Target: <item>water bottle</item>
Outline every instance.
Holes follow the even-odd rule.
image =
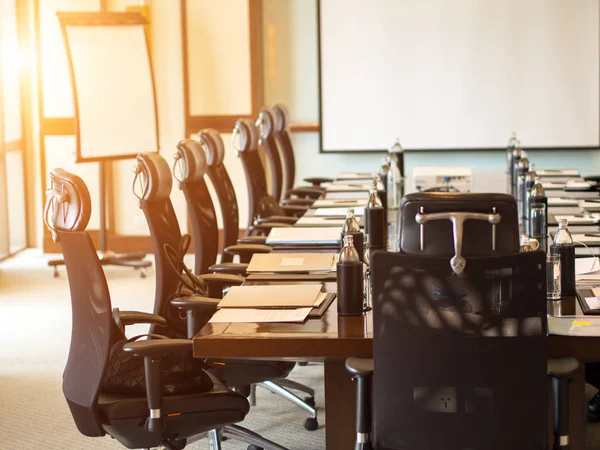
[[[524,215],[524,233],[529,233],[530,204],[529,198],[532,187],[534,186],[536,177],[535,166],[534,164],[529,164],[529,169],[525,176],[524,184],[525,183],[523,195],[524,195],[523,201]]]
[[[518,168],[518,164],[522,156],[523,151],[520,146],[520,142],[517,142],[517,146],[513,150],[513,166],[511,172],[511,188],[510,192],[516,199],[517,193],[517,188]]]
[[[354,214],[354,209],[348,209],[345,221],[343,225],[342,232],[342,249],[343,247],[343,240],[345,236],[352,236],[353,240],[353,245],[357,252],[360,261],[364,263],[364,236],[360,228],[359,223]]]
[[[363,265],[359,258],[358,252],[353,244],[353,235],[346,235],[343,239],[343,247],[341,251],[337,265],[337,306],[339,315],[357,315],[363,313],[363,292],[364,288],[363,273]]]
[[[550,253],[553,255],[559,255],[561,267],[561,295],[575,295],[575,248],[572,237],[567,228],[567,219],[559,219],[558,222],[559,228],[554,238],[554,242],[550,247]]]
[[[404,193],[404,153],[399,141],[397,139],[388,152],[388,154],[390,161],[390,167],[387,176],[387,183],[388,209],[398,209]]]
[[[507,181],[508,185],[507,192],[512,192],[512,172],[514,163],[513,160],[513,150],[518,146],[518,141],[515,133],[513,133],[508,143],[507,150]]]
[[[376,175],[373,181],[373,185],[377,190],[378,195],[380,199],[385,212],[385,216],[387,220],[387,217],[388,203],[387,190],[383,189],[382,186],[382,181],[379,175]]]
[[[525,224],[525,207],[524,203],[526,195],[525,196],[526,184],[526,177],[529,170],[529,161],[525,152],[521,152],[521,158],[518,163],[517,168],[517,193],[516,197],[517,203],[519,226],[519,232],[524,234],[525,230],[524,226]]]
[[[387,156],[381,160],[381,164],[379,172],[379,175],[384,189],[387,190],[387,177],[390,170],[390,166],[391,162],[389,156]]]
[[[365,233],[369,235],[369,251],[382,250],[386,250],[386,235],[387,221],[385,216],[385,212],[377,192],[376,186],[372,186],[370,190],[369,200],[365,209]]]
[[[529,234],[540,242],[540,249],[546,253],[548,249],[548,200],[544,189],[541,183],[540,178],[536,176],[534,183],[529,194],[529,204],[530,218],[529,225],[530,227]]]

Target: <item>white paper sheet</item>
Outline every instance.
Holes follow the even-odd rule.
[[[319,208],[315,210],[314,216],[330,216],[345,217],[347,212],[347,208]],[[355,216],[363,216],[365,207],[355,207],[354,212]]]
[[[575,258],[575,274],[580,275],[592,273],[597,271],[600,269],[600,265],[598,257],[590,257],[586,258]]]
[[[343,226],[346,218],[340,217],[324,217],[306,216],[302,216],[293,226]]]
[[[586,297],[585,300],[587,304],[590,309],[600,309],[600,298],[598,297]]]
[[[231,322],[242,323],[261,323],[284,322],[303,322],[313,308],[307,307],[306,308],[288,309],[264,309],[242,308],[227,308],[218,310],[209,321],[212,323],[227,323]]]

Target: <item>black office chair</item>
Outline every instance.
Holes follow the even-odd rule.
[[[323,195],[323,189],[317,189],[309,187],[303,188],[284,188],[283,183],[283,168],[282,161],[283,151],[280,152],[276,142],[273,113],[269,108],[263,107],[260,111],[256,124],[258,127],[260,135],[259,144],[264,150],[268,158],[271,177],[272,190],[271,195],[277,200],[286,205],[301,205],[310,206],[315,200]]]
[[[275,138],[281,150],[283,165],[285,176],[284,192],[294,188],[295,176],[295,156],[289,130],[290,122],[289,111],[285,105],[280,103],[275,105],[272,109],[274,120],[274,124]],[[335,180],[325,177],[310,177],[303,180],[312,184],[311,188],[324,189],[321,185]]]
[[[208,168],[206,155],[200,142],[189,139],[178,142],[173,169],[173,175],[185,196],[191,220],[195,252],[195,271],[197,275],[211,272],[226,273],[245,276],[247,265],[254,253],[270,253],[272,249],[268,246],[256,244],[236,244],[227,246],[223,251],[231,255],[238,255],[242,263],[224,262],[216,264],[217,256],[219,251],[218,240],[218,227],[215,210],[211,196],[204,178]]]
[[[400,253],[375,253],[371,262],[374,324],[374,360],[348,359],[347,368],[358,380],[357,449],[370,449],[371,418],[369,404],[371,376],[374,372],[375,448],[396,449],[547,449],[547,374],[552,376],[555,395],[555,449],[568,449],[568,382],[578,365],[575,359],[546,360],[546,337],[545,252],[519,253],[516,202],[512,196],[500,194],[435,193],[410,194],[403,199],[399,215]],[[395,418],[393,428],[389,418]]]
[[[232,138],[234,148],[237,152],[242,162],[246,178],[249,200],[249,206],[248,229],[251,234],[255,229],[255,225],[261,225],[266,220],[272,220],[274,216],[284,224],[294,224],[298,217],[307,211],[308,207],[297,205],[280,205],[274,197],[268,194],[264,169],[257,151],[259,138],[258,131],[254,122],[248,119],[241,119],[236,122]]]
[[[190,338],[196,335],[214,312],[224,287],[228,285],[240,285],[244,280],[242,276],[217,273],[197,275],[198,279],[208,284],[208,298],[201,296],[195,296],[187,298],[174,298],[179,277],[167,260],[169,256],[164,250],[166,246],[176,247],[175,242],[181,239],[178,223],[169,196],[172,185],[171,171],[167,163],[158,153],[142,153],[137,156],[136,175],[134,182],[134,192],[136,180],[140,180],[142,193],[138,198],[149,227],[156,257],[157,292],[155,310],[166,310],[173,319],[168,324],[181,333],[184,327],[177,319],[181,320],[177,308],[187,311],[186,336]],[[307,430],[318,429],[317,413],[314,407],[314,390],[284,378],[294,369],[295,363],[280,361],[259,361],[228,359],[221,360],[207,360],[208,371],[230,386],[248,395],[252,384],[259,384],[267,389],[284,397],[308,411],[311,416],[305,420],[304,425]],[[184,152],[188,162],[194,161],[186,169],[190,171],[201,171],[203,157],[198,155],[199,147],[194,151]],[[285,389],[284,385],[305,392],[309,392],[310,398],[302,399]],[[267,448],[280,448],[264,439],[260,446]],[[235,438],[252,443],[241,436]],[[170,333],[167,328],[160,331]],[[166,291],[165,286],[171,287]]]
[[[143,374],[135,378],[134,386],[145,385],[146,395],[140,394],[138,390],[123,388],[117,393],[108,393],[103,385],[107,370],[114,358],[113,346],[125,338],[124,331],[116,324],[150,323],[163,326],[167,323],[162,317],[148,313],[111,311],[110,295],[102,267],[91,239],[85,230],[90,218],[91,204],[88,189],[80,178],[61,169],[51,171],[44,216],[44,221],[52,233],[53,240],[60,243],[64,256],[70,287],[73,319],[70,351],[63,377],[63,391],[76,425],[81,433],[90,437],[99,437],[108,434],[128,448],[147,448],[161,446],[167,449],[182,449],[195,437],[208,432],[215,450],[220,448],[218,429],[228,424],[242,421],[249,410],[248,402],[244,397],[230,390],[216,378],[199,369],[194,374],[194,382],[187,388],[189,392],[167,395],[165,391],[173,387],[166,384],[163,360],[174,352],[191,352],[191,341],[176,339],[153,339],[124,344],[123,350],[135,355],[128,363],[138,368],[145,367]]]

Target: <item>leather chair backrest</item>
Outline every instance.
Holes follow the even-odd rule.
[[[272,215],[284,215],[276,200],[268,194],[264,169],[257,151],[258,141],[258,131],[254,122],[248,119],[241,119],[236,122],[233,135],[234,145],[242,162],[246,177],[249,199],[248,229],[252,226],[255,218],[260,217],[268,217]],[[239,136],[239,144],[237,140]]]
[[[274,130],[275,140],[280,149],[281,153],[284,176],[284,184],[283,191],[285,192],[294,187],[295,179],[295,162],[294,153],[289,131],[290,121],[289,113],[287,107],[280,103],[273,106],[272,111],[275,125]]]
[[[260,143],[266,154],[269,162],[271,178],[271,183],[272,187],[271,194],[276,200],[282,200],[283,174],[283,168],[281,159],[275,138],[274,123],[273,112],[268,108],[264,107],[260,110],[258,119],[260,135]]]
[[[208,268],[216,262],[218,250],[218,228],[215,210],[204,176],[207,171],[207,158],[200,142],[190,139],[186,139],[178,142],[173,169],[174,177],[178,179],[178,183],[185,196],[191,220],[195,257],[195,274],[202,274],[208,273]]]
[[[142,153],[137,156],[134,182],[134,192],[138,189],[136,180],[139,180],[141,194],[137,194],[140,206],[145,216],[150,232],[155,259],[156,277],[154,312],[168,320],[168,329],[179,331],[182,337],[187,336],[184,322],[179,320],[179,312],[168,305],[174,295],[179,284],[179,276],[172,267],[165,249],[165,244],[176,250],[180,245],[182,236],[173,206],[169,196],[171,191],[172,183],[171,169],[165,159],[157,153]],[[152,326],[151,332],[161,333],[165,330]]]
[[[236,244],[239,236],[239,216],[237,199],[234,188],[228,173],[224,164],[224,158],[225,154],[224,145],[221,135],[215,129],[206,129],[198,132],[198,139],[202,144],[207,157],[208,167],[208,176],[213,185],[219,201],[222,218],[223,228],[223,238],[219,253],[221,254],[220,263],[233,262],[233,255],[224,252],[224,248]]]
[[[504,194],[423,192],[406,195],[402,200],[398,220],[398,231],[400,252],[416,255],[452,257],[456,255],[455,240],[452,223],[449,219],[427,220],[423,223],[418,223],[420,213],[431,219],[435,213],[470,213],[481,214],[483,220],[469,219],[465,221],[462,235],[461,256],[468,257],[512,254],[519,252],[519,238],[516,202],[512,196]],[[489,223],[487,215],[497,214],[499,221],[495,224]]]
[[[50,186],[47,192],[44,220],[52,232],[55,241],[60,242],[69,281],[72,309],[72,320],[71,343],[67,362],[63,376],[63,391],[76,425],[82,434],[92,437],[105,435],[97,402],[100,387],[116,331],[111,313],[112,309],[107,283],[94,246],[91,239],[85,230],[91,214],[91,204],[89,192],[81,178],[62,169],[54,169],[50,175]]]
[[[56,168],[50,174],[50,186],[47,192],[47,199],[45,207],[44,219],[46,224],[53,234],[53,239],[56,241],[58,237],[56,231],[85,231],[91,215],[91,200],[87,187],[81,178],[62,169]]]

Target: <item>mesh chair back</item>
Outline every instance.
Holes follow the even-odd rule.
[[[447,258],[409,255],[398,253],[375,253],[372,262],[374,333],[374,399],[376,448],[411,450],[465,450],[546,449],[547,415],[545,273],[545,255],[542,251],[495,257],[468,258],[467,270],[460,277],[453,273]]]
[[[224,248],[236,244],[239,236],[239,216],[237,199],[233,185],[223,162],[224,156],[224,145],[221,136],[216,130],[211,129],[201,130],[197,137],[203,145],[207,157],[208,165],[207,174],[213,185],[219,201],[223,224],[223,241],[220,249],[221,257],[220,263],[233,262],[233,255],[223,252]]]
[[[286,106],[282,104],[277,104],[272,108],[274,119],[274,133],[276,141],[280,148],[281,152],[285,177],[285,181],[284,192],[294,187],[295,177],[295,162],[293,146],[292,145],[289,130],[290,119],[288,110]]]
[[[269,217],[273,215],[285,215],[278,204],[277,200],[268,194],[264,169],[257,151],[258,141],[258,132],[255,123],[248,119],[241,119],[236,122],[234,133],[234,139],[239,136],[238,154],[242,162],[246,177],[249,199],[249,206],[248,229],[252,227],[255,218],[260,217]]]
[[[111,336],[114,332],[109,292],[102,268],[92,241],[85,231],[91,212],[91,205],[89,192],[84,182],[77,176],[60,169],[54,169],[50,175],[50,188],[48,189],[44,220],[51,230],[55,241],[60,242],[69,281],[72,309],[72,322],[71,343],[67,362],[63,376],[63,391],[77,427],[82,434],[93,437],[104,435],[97,405],[97,400],[112,342]]]
[[[218,251],[218,228],[215,210],[209,190],[204,178],[207,168],[206,156],[200,142],[189,139],[179,141],[177,148],[176,163],[173,169],[174,177],[178,179],[178,183],[186,199],[191,220],[195,255],[195,274],[208,274],[208,268],[216,262]]]
[[[260,132],[260,144],[266,153],[270,167],[272,190],[271,195],[277,200],[281,200],[282,196],[283,174],[282,163],[275,139],[274,130],[274,124],[273,113],[267,108],[262,108],[259,113],[258,123],[260,124],[259,130]]]
[[[180,319],[178,310],[170,307],[170,302],[177,290],[180,281],[179,274],[173,269],[164,246],[168,245],[175,250],[179,247],[182,237],[176,215],[171,201],[169,197],[172,186],[172,179],[170,167],[161,155],[154,153],[142,153],[136,157],[136,177],[134,181],[134,191],[135,193],[137,179],[141,185],[141,193],[138,198],[140,206],[145,216],[150,232],[155,259],[156,277],[156,284],[154,308],[154,313],[163,317],[168,321],[168,329],[175,330],[184,337],[186,336],[185,323]],[[151,326],[151,332],[160,333],[166,331],[157,326]]]

